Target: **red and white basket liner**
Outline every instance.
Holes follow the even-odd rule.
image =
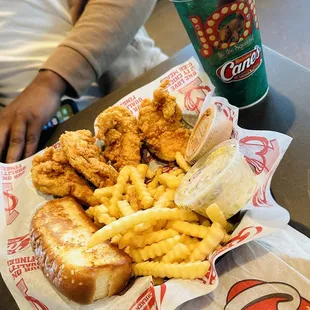
[[[55,290],[42,273],[31,249],[29,235],[29,225],[35,210],[52,197],[39,194],[32,185],[30,173],[32,158],[27,159],[14,164],[0,164],[0,219],[1,247],[0,268],[2,276],[5,282],[21,309],[123,309],[174,309],[180,304],[213,291],[219,284],[215,266],[216,259],[225,253],[243,244],[271,233],[277,229],[285,226],[289,220],[289,213],[275,202],[270,192],[270,184],[272,176],[286,151],[292,139],[285,135],[276,132],[266,131],[254,131],[241,128],[237,125],[238,117],[238,109],[230,105],[225,98],[212,96],[214,88],[207,75],[200,68],[196,60],[192,58],[186,62],[172,69],[158,79],[128,95],[117,103],[126,106],[136,116],[143,98],[151,98],[153,91],[163,79],[169,78],[171,82],[170,90],[176,97],[182,109],[185,122],[193,126],[202,112],[211,104],[215,104],[219,112],[224,114],[233,124],[233,137],[239,141],[242,151],[247,161],[255,170],[259,187],[252,200],[244,210],[244,215],[239,225],[234,232],[232,240],[221,249],[210,255],[211,268],[204,278],[193,280],[170,280],[160,286],[154,287],[150,277],[139,278],[132,283],[122,295],[106,298],[88,306],[81,306],[69,301]]]

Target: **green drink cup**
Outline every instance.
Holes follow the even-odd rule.
[[[269,89],[266,72],[258,20],[256,13],[255,0],[240,0],[236,1],[228,0],[172,0],[178,12],[191,41],[198,55],[204,69],[206,71],[216,88],[216,94],[227,98],[230,103],[242,109],[252,106],[262,101],[267,94]]]

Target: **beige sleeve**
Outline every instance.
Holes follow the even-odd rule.
[[[89,0],[82,15],[75,25],[67,38],[59,45],[55,51],[42,66],[41,70],[47,69],[55,72],[67,81],[72,88],[70,96],[79,97],[87,90],[89,86],[103,74],[133,39],[138,30],[145,22],[153,10],[156,0]]]

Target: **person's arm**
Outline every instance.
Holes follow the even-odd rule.
[[[66,82],[59,76],[55,73],[50,71],[41,71],[27,88],[14,100],[7,107],[0,111],[0,161],[5,149],[8,147],[6,162],[10,163],[19,160],[22,156],[27,157],[35,153],[37,148],[42,128],[56,113],[60,105],[61,98],[66,90]]]
[[[89,0],[82,15],[73,28],[69,35],[59,46],[42,67],[42,69],[47,69],[55,72],[68,82],[71,87],[70,95],[74,97],[78,97],[82,95],[92,83],[100,77],[118,57],[124,49],[133,39],[138,30],[145,22],[153,10],[156,0]]]
[[[28,157],[35,153],[43,126],[55,115],[60,105],[61,97],[66,94],[76,97],[80,97],[92,83],[102,75],[130,42],[151,13],[157,0],[89,0],[82,15],[68,36],[48,59],[35,79],[12,103],[0,112],[0,161],[4,150],[8,148],[6,162],[15,162],[23,156]]]

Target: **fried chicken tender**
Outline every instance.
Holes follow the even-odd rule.
[[[70,165],[86,178],[89,181],[99,188],[115,184],[118,175],[117,171],[111,166],[106,163],[101,150],[95,143],[95,138],[89,130],[79,130],[74,132],[67,132],[61,135],[60,142],[61,147],[69,161]]]
[[[159,88],[154,91],[154,96],[153,100],[145,99],[142,102],[139,113],[138,124],[140,131],[142,132],[141,137],[146,143],[150,151],[162,160],[169,161],[174,161],[176,157],[176,152],[179,152],[184,155],[191,131],[185,128],[181,122],[182,116],[182,112],[176,102],[176,98],[168,93],[167,88],[169,84],[169,80],[166,80],[161,83]]]
[[[98,116],[96,126],[99,130],[97,136],[97,138],[104,141],[105,145],[105,149],[103,154],[106,160],[110,161],[113,166],[118,170],[127,165],[136,166],[140,163],[140,151],[141,143],[138,131],[138,124],[136,119],[128,109],[122,106],[113,106],[104,111]]]
[[[31,171],[32,175],[32,181],[36,189],[45,194],[58,196],[60,197],[71,196],[77,198],[82,203],[88,205],[96,205],[100,203],[93,195],[93,190],[87,182],[80,176],[77,173],[69,164],[65,155],[61,149],[57,150],[52,147],[49,147],[41,154],[34,157]]]

